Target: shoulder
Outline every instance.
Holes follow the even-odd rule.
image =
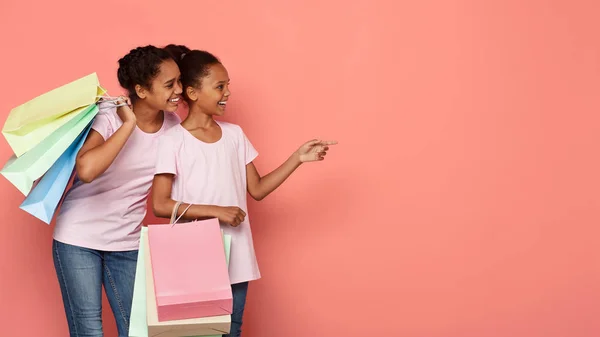
[[[117,110],[116,106],[112,103],[99,101],[98,105],[98,111],[97,118],[101,118],[109,121],[112,122],[120,121],[120,118],[118,117]]]
[[[177,113],[171,112],[164,112],[164,119],[165,127],[169,129],[176,125],[177,125],[181,123],[181,119]]]
[[[243,136],[244,134],[242,127],[236,124],[230,123],[228,122],[218,121],[219,126],[222,128],[223,132],[228,132],[226,133],[232,134],[239,137],[239,136]]]
[[[109,137],[113,133],[122,125],[122,121],[118,116],[116,107],[111,103],[103,102],[98,103],[98,112],[94,119],[93,127],[96,131],[100,132],[105,139]]]
[[[164,132],[163,134],[159,136],[159,142],[162,143],[168,143],[169,145],[176,146],[181,143],[183,142],[183,126],[182,128],[180,124],[175,124]]]

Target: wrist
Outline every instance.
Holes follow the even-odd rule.
[[[296,166],[300,166],[302,163],[301,156],[297,151],[292,154],[292,156],[288,159]]]
[[[208,206],[207,213],[208,213],[207,215],[212,218],[218,218],[219,216],[219,211],[220,207],[215,205],[210,205],[212,206]]]
[[[125,121],[124,120],[123,125],[126,125],[132,127],[136,126],[136,120],[134,119],[129,119]]]
[[[129,121],[123,121],[122,127],[130,131],[133,131],[135,129],[136,125],[136,121],[127,120]]]

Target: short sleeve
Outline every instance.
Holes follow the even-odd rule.
[[[116,113],[116,108],[113,104],[105,102],[101,102],[98,104],[99,110],[96,116],[92,125],[92,129],[96,131],[103,137],[105,141],[109,139],[112,134],[117,130],[119,125],[117,124],[115,119]]]
[[[175,143],[171,137],[171,133],[159,136],[158,142],[157,155],[155,169],[155,174],[172,174],[176,175],[177,171],[177,153]]]
[[[92,125],[92,129],[99,133],[104,139],[106,141],[114,132],[107,114],[97,114]]]
[[[242,149],[240,149],[240,151],[244,156],[244,161],[245,165],[247,165],[253,161],[255,160],[258,155],[258,153],[250,141],[241,128],[240,129],[242,137],[242,141],[241,143]]]

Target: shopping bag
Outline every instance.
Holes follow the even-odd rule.
[[[148,239],[146,242],[146,251],[150,251],[149,254],[145,254],[146,278],[146,288],[148,337],[170,337],[193,336],[217,336],[229,333],[231,325],[231,314],[224,315],[190,319],[163,321],[159,321],[158,317],[156,297],[154,292],[155,286],[154,282],[151,258],[152,254]],[[161,225],[151,225],[150,230],[155,226]]]
[[[231,314],[233,302],[227,265],[219,222],[216,218],[200,221],[172,225],[151,225],[148,233],[157,306],[158,320],[163,321],[182,319],[206,317]]]
[[[98,112],[98,106],[94,103],[86,108],[83,113],[62,126],[37,145],[32,149],[19,157],[13,155],[8,161],[0,173],[7,179],[23,194],[27,196],[31,190],[35,181],[42,177],[58,159],[77,138],[89,123],[90,124]]]
[[[148,253],[147,248],[147,236],[148,228],[142,226],[134,286],[133,299],[130,318],[129,337],[143,337],[156,336],[163,333],[172,331],[177,337],[182,331],[190,331],[195,334],[199,325],[201,331],[207,331],[206,326],[210,324],[216,325],[216,322],[209,323],[207,319],[194,319],[175,321],[160,322],[153,320],[152,329],[153,334],[149,335],[149,328],[147,318],[147,307],[146,292],[149,290],[151,294],[147,295],[154,297],[154,293],[151,288],[148,289],[146,284],[146,276],[145,257]],[[223,235],[224,248],[227,262],[229,261],[231,242],[231,235]],[[215,336],[214,328],[225,328],[229,332],[229,327],[221,326],[217,326],[210,329],[211,335],[205,337],[220,337],[222,332]],[[157,317],[156,313],[156,307],[154,301],[152,317]],[[222,317],[217,320],[223,321]],[[191,336],[187,333],[186,336]]]
[[[55,89],[33,99],[11,110],[2,130],[3,134],[16,156],[19,157],[35,147],[59,128],[81,114],[91,105],[97,102],[106,91],[100,86],[96,72]]]
[[[76,161],[77,154],[84,143],[91,128],[91,122],[71,145],[59,158],[44,175],[23,202],[20,206],[21,209],[36,217],[46,223],[50,224],[59,203],[72,176]]]

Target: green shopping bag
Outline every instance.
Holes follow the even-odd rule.
[[[86,108],[82,113],[62,126],[47,137],[32,149],[19,157],[13,155],[8,161],[0,172],[8,180],[22,193],[27,196],[31,190],[35,181],[44,175],[77,138],[79,135],[94,118],[97,114],[99,110],[98,106],[94,103]]]

